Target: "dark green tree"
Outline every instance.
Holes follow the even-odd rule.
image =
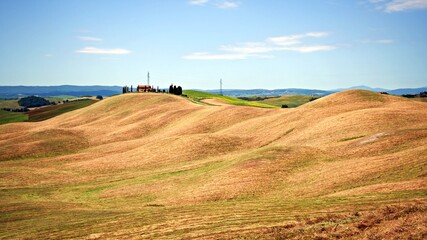
[[[174,94],[178,95],[182,95],[182,88],[183,87],[179,86],[178,85],[176,93]]]
[[[32,108],[30,107],[38,107],[52,104],[47,100],[41,97],[34,96],[30,96],[28,97],[24,97],[18,100],[18,104],[21,106]]]

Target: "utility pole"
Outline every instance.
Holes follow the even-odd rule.
[[[150,74],[148,71],[147,78],[147,85],[150,86]]]
[[[220,79],[220,95],[223,95],[222,90],[222,79]]]

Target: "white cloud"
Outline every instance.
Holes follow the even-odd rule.
[[[103,41],[103,39],[94,37],[86,36],[78,36],[79,39],[83,41]]]
[[[368,0],[368,3],[369,2],[376,5],[378,9],[380,9],[386,12],[392,13],[393,12],[397,12],[421,9],[427,9],[427,0]]]
[[[233,52],[244,54],[253,54],[270,52],[274,50],[275,49],[269,46],[268,46],[264,43],[254,42],[250,42],[248,43],[244,43],[236,45],[230,45],[222,46],[221,45],[220,50],[224,51]]]
[[[386,4],[385,9],[386,12],[396,12],[410,10],[419,9],[423,9],[427,8],[427,0],[394,0]]]
[[[208,0],[190,0],[189,3],[189,4],[196,5],[200,5],[198,6],[204,5],[210,1]]]
[[[240,3],[232,1],[224,1],[222,2],[218,4],[217,3],[217,7],[221,8],[226,9],[238,8],[240,4]]]
[[[301,43],[302,39],[309,37],[313,38],[317,38],[324,37],[328,36],[330,34],[327,32],[310,32],[308,33],[296,35],[287,35],[283,36],[275,37],[268,38],[268,41],[272,43],[277,45],[284,46],[295,45]]]
[[[303,45],[302,43],[305,38],[316,38],[328,36],[330,34],[326,32],[312,32],[308,33],[295,35],[288,35],[276,37],[271,37],[262,42],[253,42],[241,43],[233,45],[224,45],[219,48],[220,53],[196,52],[182,57],[183,59],[192,60],[240,60],[250,58],[273,58],[273,55],[265,55],[268,53],[283,51],[292,51],[302,53],[309,53],[323,51],[330,51],[336,49],[336,46],[328,45],[310,45],[312,46]]]
[[[295,45],[301,43],[300,40],[303,36],[304,35],[292,35],[288,36],[285,36],[273,37],[266,39],[270,42],[276,45],[284,46]]]
[[[336,48],[335,46],[327,45],[316,45],[314,46],[307,46],[288,48],[282,48],[282,50],[287,51],[294,51],[302,53],[309,53],[323,51],[328,51],[335,50]]]
[[[189,0],[188,3],[192,5],[200,6],[204,6],[210,3],[211,6],[214,6],[218,8],[225,9],[230,9],[237,8],[240,6],[240,2],[229,0],[219,0],[215,1],[205,0]]]
[[[126,49],[122,49],[118,48],[114,49],[103,49],[92,47],[85,47],[85,48],[75,51],[79,53],[96,54],[128,54],[132,52]]]
[[[306,33],[305,36],[308,37],[316,37],[314,38],[325,37],[329,35],[329,33],[327,32],[309,32],[311,33]]]
[[[46,54],[43,56],[48,57],[53,57],[55,55],[50,54]]]

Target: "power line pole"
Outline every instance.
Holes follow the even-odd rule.
[[[222,79],[220,79],[220,95],[223,95],[222,88]]]
[[[150,86],[150,74],[148,71],[147,78],[147,85]]]

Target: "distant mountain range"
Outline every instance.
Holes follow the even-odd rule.
[[[96,96],[94,95],[110,96],[121,93],[123,87],[119,86],[86,86],[64,85],[59,86],[0,86],[0,98],[14,98],[33,95],[42,96],[57,96],[64,95],[80,97],[81,96]],[[223,89],[223,95],[236,97],[253,96],[270,96],[293,95],[306,95],[325,96],[337,92],[350,89],[361,89],[379,92],[387,92],[394,95],[411,94],[416,94],[427,90],[427,87],[417,88],[405,88],[392,90],[380,88],[373,88],[366,86],[354,86],[354,87],[329,90],[308,89],[292,88],[268,90],[269,89],[252,89],[248,90],[234,89]],[[212,93],[220,93],[220,90],[216,89],[217,90],[203,90]]]
[[[293,95],[308,95],[323,96],[328,95],[334,93],[333,91],[320,90],[314,89],[304,89],[292,88],[288,88],[286,89],[276,89],[272,90],[262,89],[252,89],[248,90],[230,89],[225,89],[222,91],[223,95],[236,97],[255,96],[270,96]],[[206,90],[207,92],[219,94],[221,90]]]
[[[366,86],[363,85],[359,86],[354,86],[349,88],[345,88],[332,90],[330,91],[336,92],[352,89],[359,89],[368,90],[376,92],[387,92],[390,94],[396,95],[411,94],[417,94],[421,92],[427,91],[427,87],[415,88],[403,88],[391,90],[390,89],[378,88],[373,88]]]
[[[412,94],[416,94],[425,91],[427,91],[427,87],[415,88],[408,88],[396,89],[392,90],[381,88],[373,88],[366,86],[355,86],[348,88],[344,88],[329,90],[307,89],[291,88],[270,90],[266,89],[253,89],[249,90],[229,89],[225,89],[222,91],[224,95],[236,97],[255,96],[270,96],[293,95],[306,95],[325,96],[337,92],[353,89],[357,89],[368,90],[376,92],[387,92],[394,95]],[[220,90],[216,89],[217,90],[206,90],[207,92],[216,93],[220,93]]]
[[[64,85],[59,86],[0,86],[0,98],[12,98],[35,95],[47,97],[48,96],[57,96],[64,95],[80,97],[81,96],[94,96],[99,95],[106,96],[110,96],[122,93],[122,86],[86,86]]]

